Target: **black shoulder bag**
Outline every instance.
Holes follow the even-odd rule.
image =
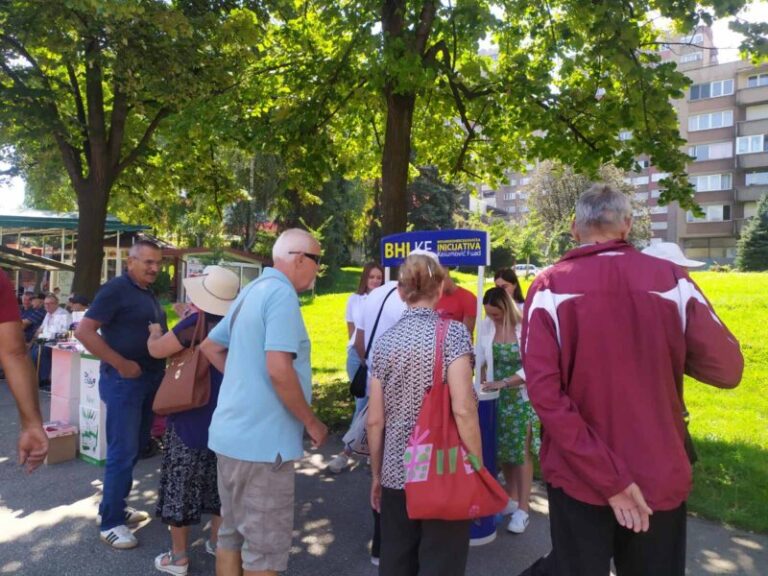
[[[366,362],[361,364],[357,370],[350,384],[350,394],[357,398],[364,398],[366,394],[368,370],[367,365],[367,361],[374,339],[374,338],[383,309],[387,300],[398,287],[393,287],[386,296],[383,301],[374,324],[366,349],[364,359]]]

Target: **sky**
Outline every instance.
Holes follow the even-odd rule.
[[[715,21],[713,28],[713,35],[715,44],[718,48],[718,58],[720,63],[739,60],[738,47],[741,36],[731,31],[728,27],[728,19]],[[0,183],[0,212],[18,209],[24,202],[24,181],[19,178],[14,178],[8,183]],[[741,14],[742,18],[752,21],[764,20],[768,10],[768,1],[761,0],[754,3]],[[0,163],[0,170],[8,167]]]

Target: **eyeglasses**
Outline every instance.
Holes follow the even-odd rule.
[[[300,254],[314,261],[318,266],[320,265],[321,255],[314,254],[301,251],[289,251],[289,254]]]

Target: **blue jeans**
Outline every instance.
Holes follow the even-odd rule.
[[[110,369],[101,373],[99,384],[99,394],[107,409],[106,424],[107,454],[103,485],[103,495],[99,510],[101,517],[101,530],[107,530],[125,523],[126,499],[131,491],[133,468],[149,433],[153,418],[152,405],[155,394],[163,377],[163,372],[146,372],[137,378],[127,379]]]
[[[353,346],[347,349],[347,357],[346,368],[349,380],[351,382],[357,370],[361,365],[362,363],[356,350]],[[366,389],[366,396],[362,398],[355,398],[355,411],[353,417],[357,415],[368,402],[367,391]]]

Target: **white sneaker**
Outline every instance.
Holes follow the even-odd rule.
[[[513,513],[510,521],[507,527],[507,531],[518,534],[522,534],[528,526],[529,522],[529,513],[519,509]]]
[[[329,471],[335,474],[339,473],[347,467],[350,463],[350,459],[345,453],[341,453],[332,459],[329,463],[327,467]]]
[[[119,525],[107,530],[100,531],[100,539],[114,548],[119,549],[130,549],[134,548],[138,545],[138,541],[128,527],[124,525]]]
[[[514,500],[509,499],[506,507],[499,513],[503,516],[513,515],[518,509],[518,502]]]
[[[137,510],[130,507],[125,507],[125,524],[128,526],[134,526],[149,519],[149,514],[143,511]],[[101,515],[97,513],[97,523],[100,524],[101,522]]]
[[[149,514],[143,511],[137,510],[128,506],[125,510],[125,523],[129,526],[138,524],[145,521],[149,519]]]

